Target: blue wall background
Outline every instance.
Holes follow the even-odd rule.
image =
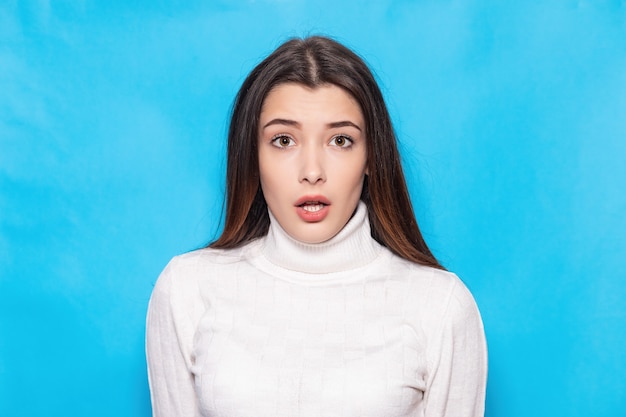
[[[159,273],[171,256],[203,245],[215,235],[219,225],[224,172],[225,132],[230,104],[246,73],[263,57],[289,36],[317,33],[330,34],[360,52],[377,73],[397,127],[416,212],[429,243],[447,267],[462,276],[481,306],[490,349],[487,416],[626,416],[626,86],[626,7],[621,1],[380,1],[366,6],[356,1],[79,1],[7,1],[0,4],[0,416],[149,416],[150,409],[143,348],[144,317],[150,292]]]

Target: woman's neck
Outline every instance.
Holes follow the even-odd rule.
[[[311,244],[298,241],[289,236],[270,212],[270,226],[262,248],[263,255],[272,263],[286,269],[300,272],[321,274],[344,271],[360,267],[369,263],[377,257],[382,247],[372,238],[369,223],[367,209],[363,201],[359,203],[353,216],[339,233],[329,240],[321,243]]]

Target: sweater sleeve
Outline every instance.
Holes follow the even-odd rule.
[[[429,349],[430,375],[425,397],[425,417],[482,417],[484,413],[487,373],[487,350],[482,320],[474,299],[465,286],[457,278],[441,322],[439,336],[435,338]]]
[[[199,414],[194,387],[194,380],[191,371],[191,343],[193,336],[192,328],[187,316],[179,310],[182,306],[177,296],[173,284],[172,262],[163,272],[159,278],[150,299],[147,317],[146,332],[146,352],[153,417],[177,417],[198,416]]]

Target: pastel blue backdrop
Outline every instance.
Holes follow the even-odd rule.
[[[151,289],[161,269],[172,256],[204,245],[219,232],[225,167],[225,133],[231,101],[247,72],[286,37],[320,33],[334,36],[361,54],[377,74],[395,122],[418,219],[435,253],[449,269],[458,273],[473,292],[483,314],[491,354],[486,416],[626,416],[626,6],[620,1],[345,1],[98,1],[2,0],[0,7],[0,416],[149,416],[150,408],[143,347],[145,313]]]

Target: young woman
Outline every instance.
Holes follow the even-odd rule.
[[[328,38],[312,37],[287,41],[258,65],[245,80],[235,100],[228,138],[226,216],[223,234],[210,247],[173,258],[161,275],[151,296],[147,324],[147,355],[154,416],[292,417],[319,416],[392,417],[399,416],[483,416],[487,369],[486,345],[480,315],[471,294],[455,275],[444,270],[431,253],[421,235],[409,199],[391,122],[380,90],[365,63],[350,50]]]

